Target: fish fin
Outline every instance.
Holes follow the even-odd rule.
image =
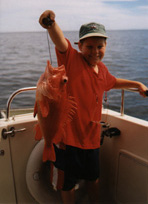
[[[48,61],[47,59],[47,64],[45,72],[45,74],[50,74],[48,73],[53,74],[53,71],[54,69],[50,63],[49,59]]]
[[[33,116],[36,117],[37,111],[37,102],[35,102],[34,108],[34,112]]]
[[[47,99],[46,98],[45,96],[44,99],[45,100],[39,101],[39,105],[41,113],[43,117],[47,117],[47,116],[49,113],[49,103]]]
[[[35,140],[41,140],[42,139],[42,135],[40,127],[38,123],[37,123],[34,128],[36,133],[35,134]]]
[[[68,116],[65,122],[65,124],[66,124],[72,121],[74,115],[75,115],[77,108],[77,104],[74,97],[70,96],[68,98],[68,104],[66,108],[67,108],[67,115],[68,113],[67,117]]]

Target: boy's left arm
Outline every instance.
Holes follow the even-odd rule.
[[[143,95],[141,96],[146,97],[146,91],[148,91],[148,87],[147,87],[142,83],[137,81],[133,81],[124,79],[116,78],[116,82],[113,88],[113,89],[117,89],[136,88],[139,90],[140,95]]]

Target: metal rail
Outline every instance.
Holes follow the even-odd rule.
[[[126,89],[122,89],[121,96],[121,105],[120,112],[122,117],[124,114],[124,97],[125,93],[124,95],[125,91],[134,92],[138,92],[139,94],[139,92],[138,88],[130,88]],[[148,96],[148,89],[145,93],[145,96]]]
[[[10,114],[10,107],[11,103],[15,96],[19,94],[20,93],[28,91],[36,90],[36,87],[25,87],[27,88],[22,88],[17,90],[11,94],[7,102],[6,113],[6,120],[9,120]],[[138,89],[126,89],[122,89],[121,96],[121,105],[120,112],[122,117],[124,114],[124,92],[125,90],[127,91],[134,92],[138,92]]]
[[[6,120],[9,120],[10,112],[10,107],[11,103],[15,96],[19,94],[20,93],[28,91],[36,90],[36,87],[25,87],[27,88],[23,88],[19,89],[12,93],[8,99],[6,109]]]

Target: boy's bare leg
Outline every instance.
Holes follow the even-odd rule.
[[[91,204],[94,203],[98,203],[99,201],[99,179],[95,180],[97,181],[88,181],[86,182],[87,186],[87,189],[90,201]]]
[[[75,202],[75,189],[73,188],[72,190],[68,191],[61,191],[61,193],[63,204],[74,204]]]

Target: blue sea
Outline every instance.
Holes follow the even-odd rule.
[[[22,88],[35,86],[40,76],[44,71],[46,66],[46,62],[50,57],[46,31],[42,32],[1,33],[0,34],[0,110],[5,109],[8,98],[15,90]],[[140,81],[148,87],[148,30],[127,30],[121,31],[107,31],[109,38],[107,41],[107,47],[106,54],[103,61],[113,75],[120,78],[124,78],[132,80]],[[125,92],[125,114],[127,114],[148,121],[148,97],[146,98],[141,97],[138,93]],[[11,108],[20,108],[33,107],[35,98],[35,91],[29,91],[31,92],[22,93],[15,97],[11,105]],[[108,92],[108,107],[113,110],[120,112],[121,96],[121,90],[112,90]],[[74,42],[78,40],[78,31],[68,31],[63,34],[69,39],[75,48],[78,49]],[[57,66],[55,51],[51,40],[49,40],[51,57],[53,66]]]

